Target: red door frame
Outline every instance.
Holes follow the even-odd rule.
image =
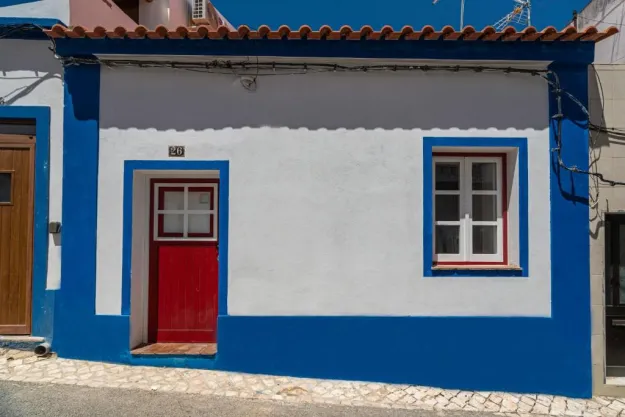
[[[161,241],[155,240],[154,221],[155,185],[172,183],[181,184],[219,184],[219,179],[179,178],[152,178],[150,182],[149,229],[149,268],[148,291],[148,343],[155,343],[157,338],[158,324],[158,310],[159,290],[158,279],[159,275],[158,262],[159,245],[164,244],[182,246],[196,245],[200,243],[207,246],[215,246],[218,253],[219,241],[219,229],[217,232],[217,240],[213,241],[181,241],[177,242],[173,241]],[[219,307],[215,305],[215,310]],[[220,207],[217,203],[216,207]]]

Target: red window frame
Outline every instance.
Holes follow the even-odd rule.
[[[484,152],[480,153],[464,152],[433,152],[431,157],[467,157],[465,158],[477,157],[500,158],[502,170],[501,181],[502,185],[501,192],[503,239],[502,245],[503,255],[502,261],[498,262],[462,261],[433,261],[433,266],[503,266],[508,265],[509,260],[508,249],[508,200],[507,196],[508,186],[507,163],[507,153],[492,153]],[[435,244],[431,247],[435,251]]]
[[[164,232],[164,224],[163,217],[156,213],[153,206],[155,195],[156,185],[165,184],[198,184],[197,186],[189,187],[189,191],[208,191],[210,194],[210,210],[218,210],[215,206],[215,189],[212,187],[202,187],[203,184],[215,184],[219,185],[219,179],[183,178],[154,178],[150,180],[150,200],[151,204],[150,211],[150,237],[151,241],[155,241],[161,238],[184,239],[184,233],[170,233]],[[215,214],[210,214],[209,220],[210,224],[208,233],[187,233],[187,238],[208,238],[218,240],[218,236],[215,232],[214,227]],[[168,191],[183,191],[185,187],[173,185],[169,187],[158,186],[157,205],[157,209],[164,210],[164,193]],[[156,228],[154,222],[154,216],[157,216],[156,221]]]

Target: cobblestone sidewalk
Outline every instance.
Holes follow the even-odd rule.
[[[582,400],[544,395],[523,395],[494,392],[470,392],[415,386],[281,377],[171,368],[140,367],[51,358],[39,358],[28,352],[0,348],[0,380],[65,384],[95,387],[112,387],[161,391],[183,392],[231,397],[269,399],[291,402],[308,402],[409,409],[482,411],[500,413],[511,416],[541,415],[595,417],[625,417],[625,400],[597,396],[591,400]]]

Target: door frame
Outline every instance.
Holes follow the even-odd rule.
[[[133,258],[133,240],[145,240],[145,251],[149,251],[148,242],[149,222],[147,218],[142,220],[134,218],[141,223],[133,224],[133,217],[135,213],[134,204],[142,200],[150,202],[150,179],[174,177],[178,182],[179,178],[219,178],[218,197],[218,238],[219,242],[218,271],[218,307],[217,332],[219,333],[219,322],[221,317],[228,315],[228,258],[229,204],[229,161],[216,160],[212,161],[200,160],[192,161],[170,160],[125,160],[124,165],[123,202],[122,268],[122,315],[129,317],[131,325],[139,326],[138,321],[131,318],[131,311],[142,311],[141,332],[143,341],[147,343],[148,301],[146,295],[140,299],[131,298],[131,283],[136,277],[132,278]],[[143,294],[148,295],[148,276],[143,281]],[[133,348],[130,340],[128,351]],[[130,327],[131,336],[134,330]],[[142,177],[145,181],[144,187],[143,182]]]
[[[0,334],[5,335],[30,335],[32,330],[32,323],[33,295],[32,291],[33,285],[33,263],[34,259],[33,250],[33,244],[34,240],[33,233],[34,228],[35,178],[35,162],[36,136],[26,135],[0,134],[0,151],[4,149],[28,149],[29,153],[28,171],[29,183],[27,210],[28,214],[26,259],[27,257],[26,282],[26,289],[27,297],[25,309],[26,309],[25,325],[0,325]],[[13,186],[11,190],[12,195],[15,192]]]
[[[217,225],[217,231],[215,240],[193,240],[187,241],[155,240],[155,204],[161,198],[155,194],[156,185],[165,184],[170,184],[178,186],[183,186],[189,184],[217,184],[217,204],[216,208],[217,214],[217,222],[219,223],[220,216],[219,209],[219,178],[198,178],[176,177],[154,177],[149,179],[149,225],[148,240],[149,238],[148,262],[147,317],[147,343],[155,343],[158,330],[158,297],[159,285],[158,252],[159,246],[163,244],[182,246],[201,244],[205,246],[215,246],[219,255],[219,225]],[[219,295],[219,281],[216,286]],[[218,269],[219,267],[219,257],[218,259]]]
[[[34,121],[36,142],[34,154],[35,160],[33,232],[32,282],[31,335],[38,336],[51,340],[54,321],[54,291],[47,291],[49,242],[48,223],[49,219],[50,177],[50,148],[51,126],[51,111],[49,106],[29,106],[5,105],[0,107],[0,120],[30,122]]]
[[[625,326],[625,303],[620,302],[620,281],[618,281],[618,286],[612,285],[610,281],[614,281],[619,279],[621,265],[619,261],[614,259],[615,254],[618,255],[622,249],[619,237],[619,230],[621,225],[625,225],[625,213],[607,213],[605,218],[604,249],[605,247],[604,278],[604,298],[603,325],[605,365],[606,377],[621,377],[625,376],[625,365],[610,365],[608,355],[608,330],[609,326],[614,326],[614,321],[621,322],[617,326]]]

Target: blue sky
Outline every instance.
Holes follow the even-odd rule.
[[[357,28],[367,23],[375,28],[388,24],[400,29],[404,24],[420,27],[428,23],[439,29],[448,23],[456,28],[459,26],[460,0],[440,0],[438,5],[433,6],[431,0],[317,0],[313,1],[291,0],[213,0],[213,3],[233,25],[247,24],[252,27],[257,27],[262,24],[267,24],[275,29],[281,24],[286,24],[293,28],[306,23],[316,29],[325,23],[337,28],[344,24]],[[571,20],[573,9],[581,10],[589,0],[533,0],[532,24],[540,29],[550,25],[562,28]],[[495,22],[512,10],[514,0],[466,0],[465,23],[480,28]]]

